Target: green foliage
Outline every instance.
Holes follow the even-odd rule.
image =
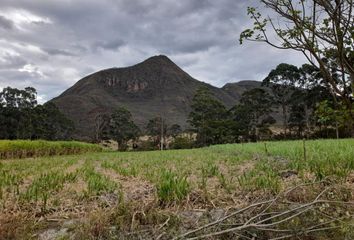
[[[302,104],[293,104],[290,109],[290,113],[288,121],[288,125],[290,130],[294,130],[295,131],[298,138],[300,138],[306,127],[306,109],[304,105]]]
[[[188,149],[193,148],[194,144],[194,142],[187,137],[184,137],[180,136],[175,138],[174,139],[170,147],[172,149]]]
[[[28,87],[23,90],[7,87],[0,93],[0,139],[34,139],[61,140],[70,139],[74,127],[72,122],[65,117],[53,103],[47,103],[43,105],[37,105],[37,99],[36,101],[37,94],[35,88]]]
[[[219,174],[219,170],[218,166],[215,165],[209,162],[207,165],[202,168],[202,175],[207,177],[211,177],[216,176]]]
[[[85,179],[87,183],[87,194],[88,196],[93,195],[99,195],[103,193],[113,193],[117,188],[118,187],[116,183],[110,180],[108,177],[96,172],[93,166],[89,164],[85,164],[87,165],[83,168],[83,172]]]
[[[281,188],[281,183],[279,173],[277,169],[274,169],[274,166],[268,162],[262,162],[258,164],[257,164],[255,168],[254,169],[250,171],[245,173],[237,178],[240,186],[245,190],[250,191],[259,190],[263,190],[265,189],[270,190],[274,193],[280,192]]]
[[[194,129],[197,134],[197,145],[203,146],[213,144],[223,143],[228,135],[229,128],[228,127],[229,120],[227,117],[227,111],[224,105],[220,102],[214,98],[207,88],[201,88],[197,90],[191,105],[192,110],[189,115],[189,122]]]
[[[107,161],[106,161],[102,163],[102,167],[106,168],[107,169],[112,169],[118,173],[123,176],[132,176],[136,177],[138,173],[136,167],[134,166],[128,167],[124,166],[123,167],[121,162],[117,162],[111,163]]]
[[[32,139],[58,140],[63,140],[70,139],[74,128],[73,122],[65,117],[59,110],[55,104],[51,102],[48,102],[43,105],[39,105],[33,110],[32,115],[33,130]]]
[[[258,210],[263,214],[258,218],[262,221],[264,214],[275,214],[294,208],[288,208],[289,201],[302,204],[314,199],[318,193],[325,189],[321,198],[335,202],[342,201],[349,203],[352,199],[352,185],[351,180],[354,169],[354,139],[343,139],[339,140],[326,140],[306,141],[306,160],[304,158],[302,141],[267,142],[267,152],[265,152],[264,143],[230,144],[187,150],[153,151],[147,152],[105,152],[74,156],[62,156],[47,158],[18,159],[7,161],[0,161],[0,208],[6,218],[18,213],[30,217],[29,225],[44,217],[51,220],[53,216],[65,216],[69,212],[74,212],[78,205],[102,213],[97,216],[97,222],[88,220],[88,227],[83,230],[94,234],[89,236],[103,237],[118,236],[124,232],[145,230],[147,226],[167,226],[160,231],[167,232],[171,224],[175,224],[176,230],[180,228],[169,215],[171,209],[196,209],[202,207],[211,211],[215,209],[234,207],[235,203],[250,204],[279,196],[279,202],[272,202],[271,207],[263,211],[268,204]],[[321,221],[326,216],[335,219],[347,213],[347,220],[352,221],[352,206],[346,203],[342,210],[336,202],[330,207],[325,203],[314,206],[316,215],[298,215],[294,220],[284,224],[284,229],[300,233],[304,226],[314,226],[313,221]],[[302,185],[285,199],[279,191],[292,188],[293,184]],[[341,231],[349,232],[345,219],[340,217]],[[326,178],[326,182],[307,188],[308,184]],[[292,172],[291,177],[284,177],[284,173]],[[35,224],[36,232],[43,231]],[[203,214],[207,221],[211,214]],[[15,231],[27,231],[18,227]],[[125,190],[123,199],[121,189]],[[70,231],[76,231],[76,225]],[[225,220],[226,224],[234,223]],[[119,188],[120,182],[124,188]],[[161,214],[151,214],[152,211]],[[170,236],[175,236],[175,231]],[[113,235],[104,234],[109,232]]]
[[[269,115],[272,111],[273,99],[264,89],[258,88],[253,89],[243,93],[239,104],[234,107],[230,111],[234,122],[233,125],[233,134],[237,136],[243,136],[244,138],[251,139],[255,138],[255,140],[259,139],[260,128],[264,133],[266,128],[271,124],[274,124],[274,119]]]
[[[17,88],[5,87],[0,94],[0,106],[10,108],[17,108],[21,109],[28,108],[34,108],[37,104],[37,93],[35,89],[31,87],[27,87],[23,90],[15,89]]]
[[[353,27],[352,14],[354,7],[353,2],[344,0],[332,1],[292,1],[262,0],[261,2],[267,12],[271,11],[274,18],[264,17],[256,8],[249,7],[247,11],[249,16],[254,22],[252,27],[243,31],[240,36],[240,43],[243,44],[244,40],[248,40],[266,43],[273,47],[280,49],[288,49],[303,53],[315,70],[319,72],[328,91],[335,97],[339,97],[350,113],[349,124],[349,131],[353,137],[354,131],[354,119],[352,97],[354,89],[354,60]],[[290,80],[298,78],[298,72],[296,68],[292,67],[292,71],[282,71],[290,66],[283,65],[284,69],[279,68],[268,77],[277,81],[286,79],[289,84]],[[287,23],[285,24],[276,24],[274,20],[275,18],[280,23]],[[304,83],[309,85],[312,83],[306,80]],[[282,104],[284,108],[286,101],[283,101]],[[274,31],[269,34],[269,29]],[[286,124],[286,118],[283,123]]]
[[[126,148],[126,144],[128,140],[133,139],[137,137],[139,133],[139,129],[135,124],[132,119],[132,115],[131,114],[126,108],[122,107],[121,107],[117,109],[112,113],[111,118],[109,125],[109,135],[110,137],[118,142],[118,146],[119,150],[125,150]]]
[[[158,148],[158,146],[156,142],[152,140],[148,139],[150,140],[142,141],[141,140],[138,144],[138,148],[135,150],[142,151],[148,151],[157,150]]]
[[[16,195],[20,194],[19,193],[19,187],[21,183],[22,185],[23,180],[23,176],[19,174],[13,173],[9,172],[11,171],[1,170],[1,166],[0,168],[0,200],[3,199],[5,191],[6,192],[11,192]]]
[[[36,140],[32,141],[28,140],[0,140],[0,159],[19,158],[37,157],[44,156],[63,155],[74,154],[78,154],[88,152],[97,152],[102,151],[102,148],[98,145],[80,142],[72,141],[52,141]]]
[[[42,174],[37,178],[33,180],[32,184],[27,188],[25,193],[22,196],[22,198],[28,201],[34,200],[36,202],[40,200],[43,203],[42,210],[45,210],[49,199],[54,193],[58,192],[63,189],[65,183],[71,183],[76,182],[77,178],[77,173],[67,173],[67,174],[55,172],[50,172]]]
[[[327,100],[326,100],[319,103],[316,110],[317,122],[325,126],[332,126],[336,124],[336,123],[340,125],[341,126],[346,126],[346,123],[349,121],[350,117],[350,113],[343,104],[341,104],[335,109],[333,105],[335,105],[334,104]]]
[[[274,69],[270,72],[268,76],[264,79],[262,85],[269,87],[272,91],[274,98],[274,103],[281,107],[282,113],[284,133],[285,135],[288,127],[288,113],[292,98],[292,94],[295,89],[296,83],[301,77],[300,70],[296,66],[288,64],[283,63],[280,64]]]
[[[173,137],[177,137],[181,132],[182,134],[182,129],[180,125],[178,124],[174,124],[170,126],[167,130],[167,134]]]
[[[166,135],[167,133],[167,125],[163,120],[161,117],[156,117],[154,118],[149,120],[145,128],[146,129],[146,133],[151,136],[155,137],[157,136],[161,137],[161,128],[162,130],[163,135]]]
[[[183,177],[179,176],[173,172],[165,170],[161,172],[161,176],[159,181],[157,185],[157,194],[159,199],[161,203],[166,204],[183,200],[188,194],[190,190],[189,184],[186,178],[187,177]]]

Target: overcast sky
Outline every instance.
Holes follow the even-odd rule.
[[[40,103],[56,96],[86,75],[106,68],[131,66],[151,56],[162,54],[166,55],[196,79],[221,87],[226,83],[244,80],[262,80],[271,69],[281,62],[286,62],[298,65],[305,61],[299,54],[274,49],[264,44],[246,42],[243,46],[238,44],[239,33],[252,24],[246,14],[246,6],[257,6],[257,0],[106,0],[0,0],[0,88],[8,86],[20,88],[32,86],[38,90]]]

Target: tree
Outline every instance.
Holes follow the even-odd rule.
[[[33,126],[33,133],[32,138],[36,139],[57,140],[66,140],[72,138],[72,134],[74,130],[74,126],[73,122],[66,117],[58,108],[53,102],[48,102],[43,105],[39,105],[34,108],[32,113],[33,117],[32,116]]]
[[[3,128],[7,129],[1,129],[0,132],[2,132],[4,138],[12,139],[23,138],[21,139],[31,138],[33,130],[32,117],[32,110],[37,104],[36,98],[37,94],[35,89],[31,87],[28,87],[23,90],[20,90],[16,88],[6,87],[0,93],[0,105],[2,106],[1,111],[1,120]]]
[[[300,93],[292,97],[298,101],[302,101],[304,106],[305,118],[307,133],[311,132],[310,131],[311,120],[313,125],[315,125],[314,118],[314,114],[317,104],[325,100],[331,99],[337,101],[336,95],[331,92],[319,69],[309,64],[303,64],[300,69],[302,77],[298,85],[301,89],[301,91],[296,91]]]
[[[167,132],[167,124],[165,123],[163,123],[163,119],[160,117],[156,117],[154,118],[149,120],[145,128],[148,135],[153,136],[160,136],[161,134],[161,129],[163,129],[163,134],[164,136]]]
[[[323,78],[332,92],[340,97],[343,102],[350,117],[352,132],[354,136],[353,126],[354,116],[352,95],[354,91],[354,33],[353,0],[336,0],[332,1],[324,0],[304,0],[298,1],[284,0],[280,1],[276,0],[261,0],[260,2],[267,8],[271,10],[277,19],[269,17],[264,18],[255,8],[249,7],[248,13],[254,21],[254,27],[243,31],[240,36],[240,44],[245,40],[264,42],[278,49],[289,49],[301,52],[306,57],[310,64],[319,69]],[[273,30],[275,37],[268,33],[269,28]]]
[[[3,139],[15,139],[19,138],[19,133],[18,135],[19,129],[19,120],[21,117],[21,113],[18,109],[14,108],[5,107],[1,107],[0,111],[0,138]]]
[[[127,146],[127,142],[132,139],[136,138],[139,134],[139,129],[135,123],[133,122],[131,113],[125,108],[121,107],[117,109],[111,114],[111,117],[109,125],[109,133],[110,137],[116,141],[117,141],[119,150],[125,150]]]
[[[164,140],[164,136],[168,135],[167,134],[168,127],[166,123],[163,119],[162,117],[156,117],[154,118],[149,120],[145,128],[148,135],[153,138],[153,141],[156,147],[157,146],[159,145],[160,149],[163,150],[165,141]]]
[[[236,141],[240,138],[245,139],[243,140],[250,139],[251,139],[252,131],[252,108],[251,110],[248,106],[241,104],[239,104],[230,109],[230,113],[232,121],[231,125],[230,125],[232,132],[233,137],[234,139],[232,140]]]
[[[293,104],[290,109],[289,120],[288,118],[288,123],[290,130],[295,130],[295,132],[298,138],[300,138],[303,134],[304,131],[306,127],[306,115],[305,104]]]
[[[283,122],[284,135],[288,134],[287,133],[287,129],[289,106],[291,103],[292,98],[292,94],[295,89],[296,82],[301,78],[300,70],[296,66],[284,63],[278,65],[275,69],[271,70],[269,74],[263,81],[262,85],[269,87],[272,91],[274,98],[276,104],[281,107]]]
[[[268,115],[272,112],[273,98],[263,89],[259,88],[255,88],[250,90],[243,93],[239,104],[232,109],[231,110],[233,114],[233,119],[237,122],[234,126],[235,128],[234,133],[243,135],[247,138],[254,136],[255,140],[259,138],[260,131],[265,132],[268,126],[274,123],[274,118],[272,118]]]
[[[37,104],[37,94],[36,90],[32,87],[27,87],[23,90],[20,90],[16,88],[6,87],[0,93],[0,102],[2,106],[10,108],[17,108],[21,109],[28,108],[34,108]]]
[[[176,137],[177,136],[181,133],[182,133],[182,129],[180,125],[178,124],[174,124],[170,126],[167,130],[168,134],[172,136],[172,137]]]
[[[94,138],[96,142],[99,142],[106,134],[107,136],[107,130],[110,120],[110,116],[104,113],[98,113],[95,118],[95,123],[94,127],[95,129],[95,134]]]
[[[224,105],[216,99],[215,99],[207,88],[203,87],[198,89],[194,97],[193,98],[191,106],[192,110],[189,115],[188,121],[191,125],[194,130],[197,134],[197,143],[202,146],[213,144],[223,143],[229,134],[229,130],[228,123],[229,119],[228,117],[228,113]]]
[[[70,139],[74,128],[73,123],[64,116],[54,104],[50,102],[43,105],[37,105],[37,93],[35,89],[31,87],[28,87],[23,90],[7,87],[0,92],[0,138],[5,139],[36,139],[59,140]]]
[[[320,126],[324,126],[326,131],[330,128],[335,128],[336,132],[336,137],[339,138],[339,128],[345,128],[347,125],[348,120],[350,116],[343,105],[337,106],[337,108],[334,108],[334,101],[324,100],[317,105],[315,113],[317,121],[320,125]]]

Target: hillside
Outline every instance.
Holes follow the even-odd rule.
[[[232,106],[237,102],[244,91],[258,85],[258,82],[252,81],[248,81],[226,85],[221,89],[195,79],[181,69],[166,56],[154,56],[134,66],[122,68],[113,68],[100,71],[83,78],[70,88],[51,101],[55,103],[64,114],[74,122],[76,129],[75,138],[82,139],[89,139],[93,136],[94,122],[95,117],[101,113],[110,113],[115,107],[124,106],[132,113],[134,119],[139,126],[143,127],[149,119],[162,115],[166,120],[168,124],[172,124],[177,123],[184,127],[187,126],[186,120],[190,110],[190,104],[194,95],[196,90],[200,87],[205,86],[210,89],[213,94],[228,107]]]

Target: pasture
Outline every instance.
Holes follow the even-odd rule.
[[[91,146],[89,153],[80,154],[74,150],[74,155],[42,157],[0,160],[0,239],[200,239],[354,239],[352,227],[354,210],[353,206],[354,188],[354,139],[338,140],[290,141],[219,145],[198,149],[140,152],[94,152],[98,150]],[[19,158],[24,155],[5,155]]]

